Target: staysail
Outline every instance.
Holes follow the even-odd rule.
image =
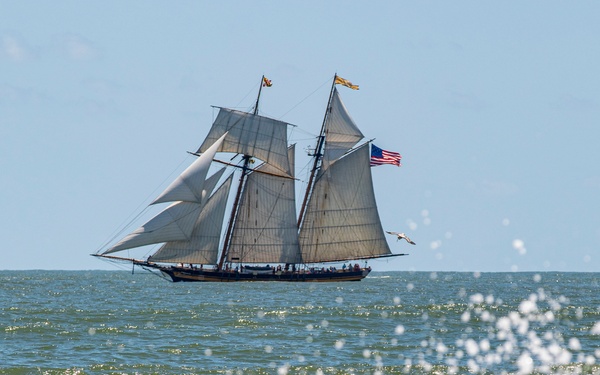
[[[188,202],[201,203],[205,197],[204,184],[210,166],[217,151],[222,144],[226,134],[224,133],[209,146],[201,156],[197,159],[182,173],[178,177],[169,187],[152,202],[152,204],[167,202],[181,201]]]
[[[190,239],[196,222],[201,211],[204,198],[207,194],[204,188],[206,176],[214,156],[227,134],[225,133],[180,175],[153,203],[177,201],[103,253],[108,254],[137,247],[171,241],[182,241]]]
[[[227,199],[233,175],[230,175],[227,179],[207,201],[196,223],[190,239],[186,241],[173,241],[165,243],[156,253],[152,255],[151,260],[155,262],[180,263],[209,264],[216,264],[219,248],[219,244]]]

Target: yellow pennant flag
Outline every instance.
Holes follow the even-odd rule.
[[[348,87],[354,90],[359,90],[359,86],[357,85],[351,84],[353,83],[349,81],[338,76],[336,76],[335,79],[335,84],[340,84],[344,86]]]
[[[269,78],[263,76],[263,87],[271,87],[272,85],[272,81],[268,79]]]

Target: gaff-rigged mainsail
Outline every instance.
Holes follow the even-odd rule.
[[[245,263],[302,263],[298,242],[298,230],[296,220],[295,191],[295,181],[291,178],[275,175],[276,169],[268,164],[264,164],[248,175],[235,223],[229,251],[227,255],[229,261]],[[294,151],[296,147],[290,146],[289,151],[290,162],[293,171]]]
[[[344,157],[336,161],[326,169],[321,169],[316,179],[313,191],[306,210],[306,214],[299,235],[303,261],[309,263],[371,258],[391,254],[380,221],[375,200],[369,163],[370,156],[368,144],[364,144]]]

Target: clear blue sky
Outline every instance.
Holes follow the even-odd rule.
[[[321,124],[331,79],[335,72],[361,86],[359,92],[340,87],[341,96],[357,124],[379,147],[403,153],[403,167],[381,166],[373,170],[384,229],[406,232],[418,246],[389,239],[393,252],[410,252],[410,256],[369,263],[377,270],[458,271],[600,271],[600,45],[599,1],[454,2],[276,1],[0,1],[0,231],[3,258],[0,269],[115,269],[112,265],[90,257],[141,204],[156,196],[174,170],[181,170],[194,159],[185,153],[198,147],[213,121],[212,105],[250,108],[263,73],[275,83],[262,97],[261,113],[299,125],[293,134],[300,150],[310,145]]]

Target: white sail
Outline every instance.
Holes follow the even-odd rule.
[[[247,263],[300,263],[301,259],[298,242],[298,231],[296,219],[295,190],[295,182],[292,178],[288,178],[267,174],[260,172],[277,172],[270,164],[264,164],[248,175],[239,210],[237,214],[231,241],[227,255],[228,261]],[[290,159],[293,169],[294,145],[289,150]]]
[[[207,184],[205,179],[213,157],[217,149],[221,144],[226,134],[224,134],[213,146],[192,163],[153,203],[169,201],[173,198],[180,198],[184,200],[174,203],[136,230],[125,237],[116,244],[103,253],[106,254],[142,246],[170,241],[176,241],[189,240],[195,224],[203,205],[203,197],[209,194],[224,171],[217,172]],[[191,202],[185,201],[185,197],[193,197]]]
[[[215,154],[221,145],[227,134],[225,133],[218,139],[198,158],[182,173],[178,177],[172,184],[151,203],[153,204],[180,201],[201,203],[207,194],[204,188],[204,183],[210,166]]]
[[[165,243],[157,252],[153,254],[149,260],[155,262],[183,263],[204,264],[216,264],[219,250],[219,244],[227,199],[233,175],[230,175],[227,179],[207,201],[197,220],[191,237],[189,241],[175,241]]]
[[[325,141],[323,163],[323,168],[328,168],[329,165],[334,162],[355,146],[364,136],[352,119],[346,109],[336,89],[334,89],[332,96],[329,116],[328,114],[325,130]]]
[[[127,249],[169,241],[188,240],[190,237],[196,220],[201,210],[201,205],[196,203],[182,202],[177,202],[168,207],[146,223],[103,253],[107,254]]]
[[[375,200],[369,163],[370,156],[368,144],[365,144],[334,163],[327,170],[321,170],[316,180],[299,235],[303,261],[307,263],[348,260],[381,256],[391,254],[380,221]]]
[[[208,135],[198,152],[205,152],[212,143],[226,132],[229,132],[218,151],[234,153],[253,156],[273,166],[290,177],[292,174],[288,158],[287,147],[287,123],[280,121],[249,113],[223,108],[221,108]]]
[[[210,196],[213,192],[225,171],[226,167],[224,167],[215,172],[214,174],[207,178],[204,184],[204,190],[203,194],[206,195]],[[204,203],[207,200],[203,200]]]

